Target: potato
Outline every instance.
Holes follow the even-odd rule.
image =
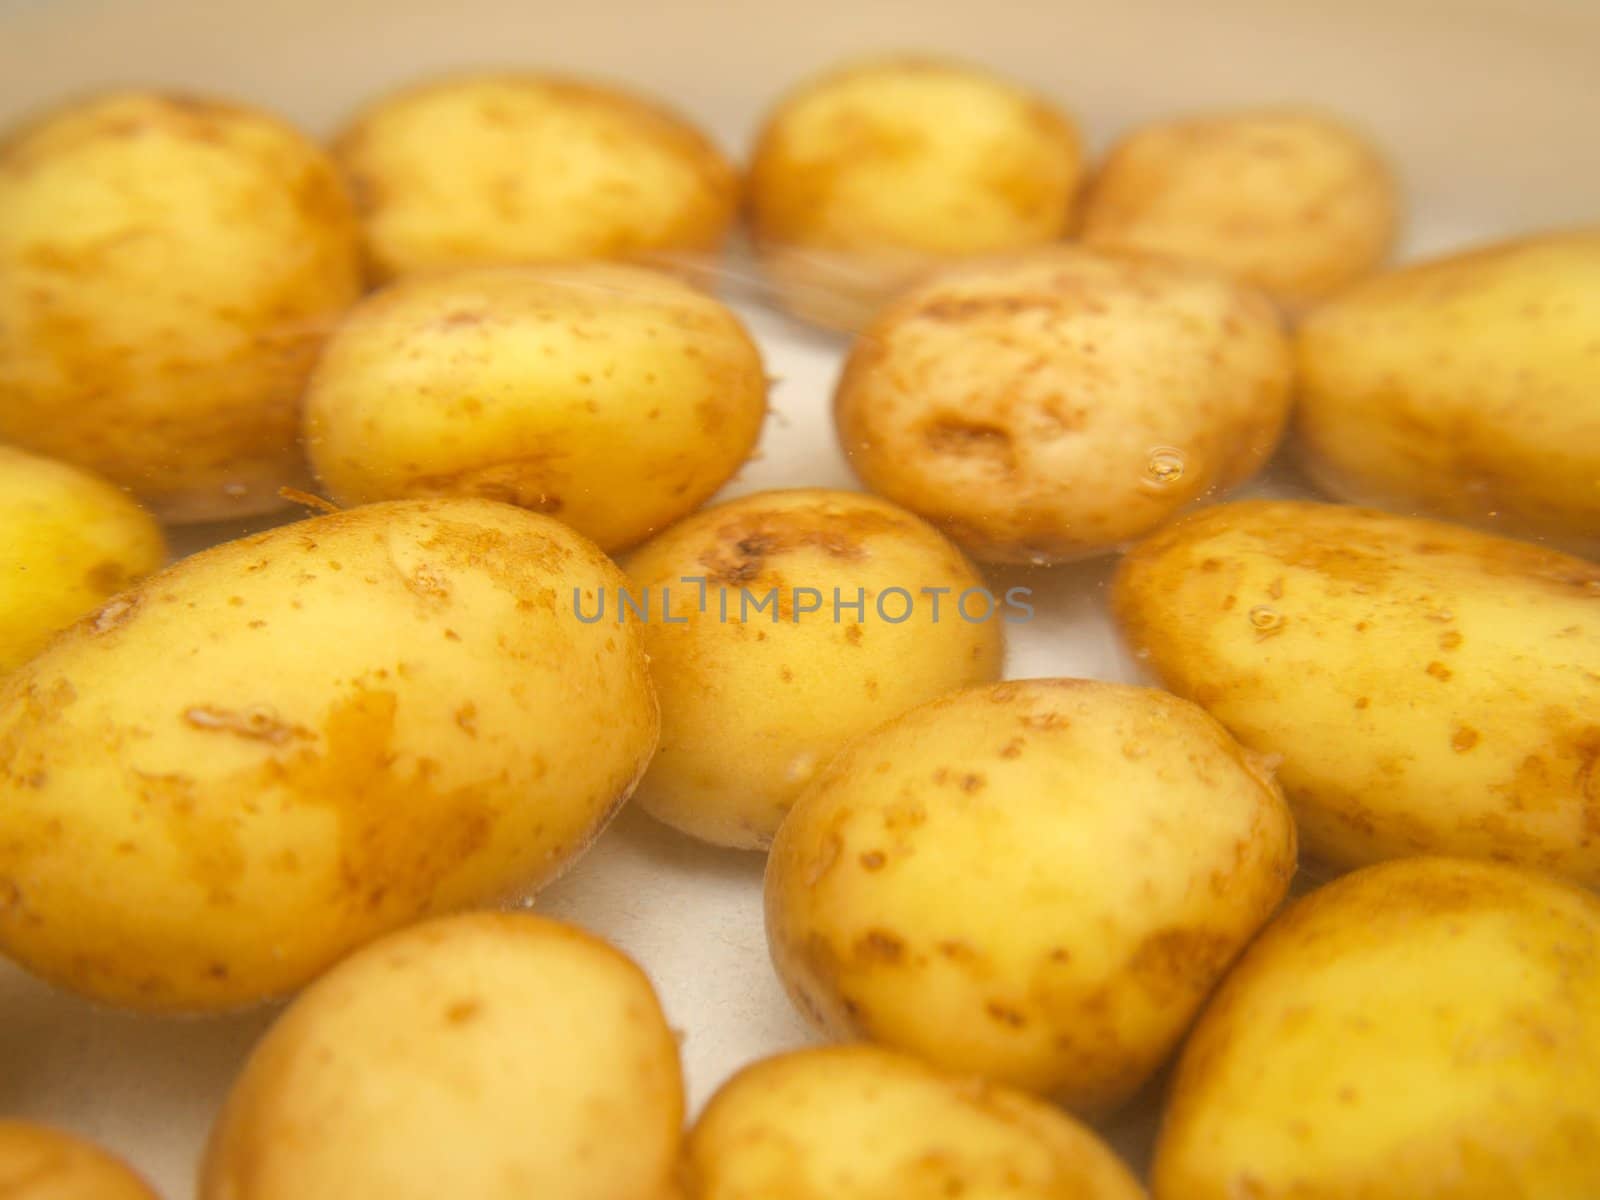
[[[159,1200],[157,1194],[127,1165],[103,1149],[54,1128],[16,1120],[0,1119],[0,1195],[9,1200]]]
[[[821,1048],[782,1055],[748,1066],[719,1090],[695,1124],[686,1143],[685,1168],[687,1200],[754,1200],[757,1196],[795,1200],[943,1200],[955,1196],[1017,1200],[1139,1200],[1145,1193],[1100,1139],[1071,1118],[1023,1092],[939,1072],[911,1058],[878,1048],[858,1045]]]
[[[1331,114],[1297,109],[1265,109],[1160,121],[1132,131],[1114,146],[1093,178],[1084,202],[1081,236],[1086,244],[1098,248],[1156,252],[1211,265],[1267,292],[1294,313],[1382,266],[1395,238],[1400,206],[1395,181],[1384,158],[1361,134]]]
[[[1068,232],[1082,173],[1082,150],[1074,121],[1043,98],[978,68],[937,61],[889,57],[856,63],[805,82],[770,113],[754,147],[748,183],[748,209],[758,254],[780,301],[804,319],[853,331],[865,323],[889,296],[928,268],[966,256],[1055,242]]]
[[[1129,641],[1169,688],[1202,704],[1250,748],[1281,758],[1280,774],[1307,854],[1339,868],[1421,853],[1500,859],[1551,870],[1600,886],[1600,567],[1551,551],[1440,523],[1336,506],[1297,502],[1252,502],[1222,506],[1197,515],[1144,543],[1125,560],[1113,590],[1116,615]]]
[[[835,396],[839,442],[866,486],[922,515],[983,561],[1045,563],[1096,555],[1149,531],[1197,499],[1225,491],[1252,475],[1272,453],[1288,413],[1291,363],[1289,347],[1268,301],[1205,270],[1151,259],[1059,247],[954,267],[903,294],[879,316],[852,351]]]
[[[995,596],[954,546],[916,517],[874,497],[848,492],[799,489],[750,495],[697,514],[647,543],[626,562],[635,600],[655,607],[626,615],[643,623],[645,643],[662,709],[662,743],[638,791],[637,802],[656,817],[698,838],[728,846],[764,849],[804,784],[858,733],[960,686],[999,679],[1003,655],[1003,624],[1032,614],[1025,596]]]
[[[608,944],[571,926],[526,914],[480,913],[440,919],[399,932],[355,954],[306,991],[273,1026],[245,1066],[213,1130],[201,1174],[199,1200],[350,1200],[355,1196],[426,1200],[455,1196],[484,1200],[662,1200],[674,1173],[684,1106],[677,1045],[648,979],[630,959]]]
[[[754,448],[765,414],[766,381],[759,351],[735,316],[715,300],[668,276],[605,263],[561,266],[490,268],[406,280],[360,304],[331,340],[306,397],[306,442],[315,470],[333,495],[346,504],[429,495],[478,495],[553,514],[610,550],[630,544],[698,507],[732,476]]]
[[[1593,895],[1529,872],[1498,865],[1420,857],[1363,869],[1302,899],[1264,933],[1219,990],[1184,1049],[1155,1156],[1153,1180],[1157,1200],[1418,1200],[1572,1200],[1600,1193],[1600,904]]]
[[[1129,1098],[1164,1061],[1224,969],[1280,902],[1295,867],[1295,834],[1281,795],[1262,765],[1194,705],[1155,690],[1082,680],[1018,681],[963,691],[913,710],[849,745],[798,800],[774,841],[766,877],[767,932],[774,963],[793,1000],[821,1029],[841,1038],[865,1038],[917,1054],[935,1064],[1051,1095],[1081,1114],[1107,1113]]]
[[[612,88],[531,73],[466,74],[424,83],[381,98],[357,115],[334,142],[334,154],[347,173],[361,214],[369,268],[378,280],[442,268],[521,262],[631,258],[660,253],[718,251],[736,215],[739,186],[735,170],[708,139],[687,122],[652,101]]]
[[[35,654],[55,632],[93,609],[119,589],[160,567],[167,553],[161,532],[153,519],[126,495],[99,478],[72,466],[0,445],[0,674],[11,670]]]
[[[547,880],[588,843],[641,775],[657,736],[657,711],[637,630],[577,621],[576,597],[619,587],[624,576],[591,545],[554,520],[484,500],[438,500],[379,504],[283,527],[190,557],[119,596],[0,683],[0,949],[43,977],[102,1001],[149,1010],[216,1010],[293,990],[363,941],[424,915],[489,900]]]
[[[166,522],[229,518],[281,508],[280,486],[306,482],[296,437],[300,394],[325,331],[359,293],[359,236],[352,208],[332,162],[318,147],[270,115],[218,101],[129,90],[69,104],[12,133],[0,147],[0,440],[89,468],[136,493]]]
[[[1385,274],[1339,296],[1308,318],[1298,335],[1299,400],[1296,443],[1308,472],[1327,492],[1341,499],[1490,526],[1502,532],[1551,537],[1572,551],[1600,557],[1600,228],[1506,243]]]

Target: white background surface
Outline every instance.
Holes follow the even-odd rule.
[[[765,104],[790,80],[840,57],[887,48],[946,52],[985,62],[1052,94],[1078,115],[1098,144],[1132,121],[1203,106],[1311,100],[1342,109],[1365,124],[1400,163],[1412,209],[1407,256],[1494,235],[1600,219],[1600,4],[1592,0],[1135,0],[1090,2],[837,0],[798,6],[689,0],[584,0],[569,6],[499,0],[301,0],[247,5],[215,0],[0,0],[0,119],[112,81],[183,85],[267,104],[320,133],[371,92],[434,69],[523,63],[621,80],[671,99],[740,153]],[[759,856],[703,848],[634,813],[625,813],[589,854],[537,900],[539,910],[579,922],[632,952],[657,982],[671,1021],[681,1030],[693,1106],[743,1062],[809,1040],[769,969],[761,923]],[[108,1144],[142,1168],[171,1200],[191,1195],[194,1162],[215,1108],[270,1011],[214,1020],[155,1020],[96,1010],[0,964],[0,1113],[50,1120]],[[828,402],[844,343],[748,305],[743,309],[778,381],[761,451],[727,493],[794,485],[852,486],[828,425]],[[1012,628],[1008,675],[1135,676],[1104,619],[1100,601],[1109,561],[1052,570],[990,572],[997,587],[1032,586],[1039,616]],[[1114,1140],[1136,1159],[1148,1138],[1150,1105],[1119,1121]],[[186,549],[238,530],[193,531],[177,539]],[[1295,490],[1293,475],[1280,465],[1260,487]]]

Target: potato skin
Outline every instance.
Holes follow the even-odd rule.
[[[1267,928],[1223,984],[1190,1037],[1174,1079],[1152,1170],[1156,1200],[1420,1200],[1501,1200],[1510,1196],[1555,1200],[1600,1195],[1600,1007],[1600,900],[1576,887],[1504,865],[1419,857],[1362,869],[1300,900]]]
[[[162,533],[155,521],[124,493],[84,470],[0,445],[0,674],[15,668],[39,651],[53,634],[96,607],[119,589],[159,568],[167,555]]]
[[[1308,472],[1329,494],[1345,500],[1483,525],[1501,532],[1545,537],[1588,557],[1600,556],[1600,290],[1600,228],[1503,243],[1391,272],[1352,288],[1313,313],[1297,332],[1299,387],[1295,443]]]
[[[0,148],[0,440],[88,468],[135,492],[165,522],[212,520],[281,508],[278,488],[306,481],[297,439],[299,395],[326,330],[360,292],[360,263],[354,212],[331,160],[303,135],[269,115],[217,100],[127,90],[66,105],[11,134]]]
[[[156,1193],[142,1178],[118,1158],[99,1147],[57,1129],[18,1120],[0,1119],[0,1194],[10,1200],[160,1200]]]
[[[360,212],[370,273],[379,282],[422,271],[506,263],[636,258],[658,253],[718,251],[737,213],[738,174],[711,142],[688,122],[652,101],[618,89],[533,73],[467,74],[428,81],[377,99],[356,115],[334,141],[333,153],[347,174]]]
[[[659,1200],[674,1172],[684,1105],[677,1045],[649,981],[634,963],[612,946],[572,926],[528,914],[476,913],[430,921],[389,936],[345,960],[305,992],[274,1025],[249,1059],[214,1127],[201,1171],[199,1200],[347,1200],[354,1195],[419,1200],[453,1196],[506,1200],[543,1196],[575,1200]]]
[[[639,639],[628,627],[582,625],[573,616],[571,590],[615,589],[624,578],[594,547],[554,520],[483,500],[438,500],[375,505],[275,529],[193,556],[121,594],[0,684],[0,949],[43,977],[105,1002],[151,1010],[215,1011],[293,990],[357,945],[404,922],[540,884],[581,851],[637,781],[655,744],[658,716]]]
[[[684,1157],[687,1200],[945,1200],[954,1195],[996,1200],[1139,1200],[1145,1194],[1119,1160],[1094,1134],[1061,1111],[1023,1092],[942,1072],[905,1055],[866,1045],[823,1047],[776,1056],[746,1067],[716,1093],[688,1135]]]
[[[1272,453],[1287,418],[1292,360],[1278,317],[1266,299],[1205,269],[1148,258],[1063,247],[991,259],[947,269],[898,297],[856,342],[835,395],[835,415],[840,444],[863,483],[935,524],[981,561],[1044,563],[1098,555],[1152,529],[1201,497],[1225,491],[1253,475]]]
[[[1088,246],[1166,254],[1215,267],[1269,293],[1290,312],[1299,312],[1382,266],[1395,240],[1400,206],[1396,184],[1387,162],[1365,137],[1332,114],[1300,109],[1268,109],[1206,115],[1153,123],[1130,132],[1113,147],[1093,178],[1084,200],[1081,237]]]
[[[311,462],[333,496],[345,503],[437,495],[476,495],[550,513],[610,551],[631,544],[697,508],[734,474],[755,446],[766,411],[766,378],[758,349],[734,314],[714,299],[666,275],[607,263],[536,267],[487,268],[405,280],[361,303],[333,336],[308,388],[304,429]]]
[[[1082,172],[1082,147],[1075,123],[1045,99],[985,71],[956,63],[914,58],[886,58],[853,63],[805,82],[781,101],[766,120],[753,149],[748,185],[748,210],[758,255],[782,302],[805,320],[856,331],[895,292],[922,273],[951,259],[1055,242],[1069,231]]]
[[[1280,775],[1308,855],[1343,868],[1416,853],[1500,859],[1600,882],[1600,565],[1451,525],[1332,505],[1263,501],[1225,505],[1194,515],[1136,548],[1123,563],[1114,586],[1114,611],[1128,641],[1170,689],[1200,703],[1249,747],[1281,758]]]
[[[1077,1113],[1102,1114],[1125,1102],[1167,1057],[1223,970],[1282,899],[1295,866],[1295,833],[1282,797],[1266,772],[1197,707],[1160,691],[1092,681],[1059,679],[1010,682],[957,693],[917,709],[849,745],[798,801],[774,841],[766,876],[767,932],[773,960],[793,1000],[819,1027],[840,1038],[864,1038],[917,1054],[935,1064],[1051,1095]]]
[[[625,564],[636,590],[657,605],[643,631],[662,711],[662,743],[637,792],[637,802],[654,816],[708,842],[751,849],[765,849],[791,804],[815,772],[855,735],[957,687],[999,679],[1004,656],[1002,596],[984,621],[963,621],[958,608],[962,594],[985,583],[955,547],[920,519],[874,496],[817,489],[800,489],[749,495],[698,513],[642,546]],[[741,590],[759,599],[774,588],[780,595],[769,613],[740,620]],[[893,587],[911,592],[910,605],[896,598],[886,607],[889,618],[910,610],[904,622],[881,619],[875,599]],[[802,614],[792,604],[794,589],[808,587],[822,594],[819,611]],[[835,588],[847,603],[864,597],[864,617],[833,607]],[[699,585],[681,582],[687,576],[706,580],[705,612],[699,609]],[[922,588],[946,588],[937,613]],[[988,604],[974,595],[966,611],[978,617]],[[664,621],[659,605],[668,594],[674,623]],[[721,619],[724,594],[733,619]]]

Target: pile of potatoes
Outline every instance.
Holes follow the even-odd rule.
[[[158,1015],[218,1013],[288,997],[218,1114],[199,1175],[199,1200],[559,1196],[573,1200],[1294,1200],[1600,1197],[1600,565],[1600,424],[1600,230],[1545,233],[1386,271],[1403,207],[1389,165],[1363,134],[1326,112],[1284,108],[1184,117],[1133,130],[1092,166],[1072,115],[1030,89],[957,62],[889,57],[818,75],[775,105],[742,173],[683,116],[618,88],[526,72],[443,77],[371,101],[325,146],[253,107],[169,92],[115,91],[44,112],[0,140],[0,954],[92,1001]],[[512,905],[572,866],[630,797],[658,820],[714,846],[765,853],[765,930],[778,979],[826,1044],[755,1062],[727,1081],[689,1127],[677,1035],[642,969],[600,937]],[[798,487],[711,502],[757,451],[767,412],[768,368],[741,317],[704,287],[741,218],[769,300],[853,338],[832,401],[840,448],[866,491]],[[1033,614],[1028,570],[1118,554],[1106,607],[1144,683],[1005,677],[1005,630]],[[58,1129],[0,1119],[0,1195],[153,1198],[126,1164]],[[272,513],[295,501],[317,513],[168,562],[170,527]],[[1164,1115],[1142,1180],[1101,1139],[1103,1122],[1141,1101]],[[1226,497],[1280,455],[1335,501]]]

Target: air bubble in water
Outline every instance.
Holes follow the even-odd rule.
[[[1182,479],[1185,469],[1185,458],[1181,451],[1168,447],[1157,447],[1151,451],[1145,469],[1146,481],[1157,486],[1164,487],[1174,485]]]
[[[1259,605],[1249,609],[1249,619],[1253,627],[1261,634],[1267,634],[1274,633],[1282,629],[1285,623],[1285,617],[1277,610],[1267,605]]]

